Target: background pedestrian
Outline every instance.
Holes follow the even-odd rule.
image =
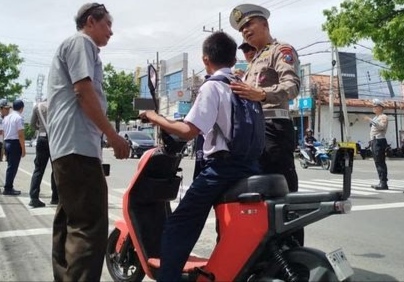
[[[24,104],[22,100],[15,100],[13,103],[13,111],[4,118],[3,123],[5,150],[7,161],[7,166],[5,184],[3,194],[4,195],[16,196],[21,194],[21,191],[14,189],[14,180],[16,176],[21,158],[26,155],[25,146],[24,121],[22,115],[21,115],[24,109]]]
[[[0,102],[0,162],[2,162],[5,154],[4,143],[4,134],[2,122],[3,122],[4,117],[8,115],[10,111],[11,106],[9,105],[7,100],[5,99],[1,99]]]
[[[30,123],[32,128],[37,130],[37,134],[36,155],[34,162],[34,169],[31,180],[30,191],[30,197],[31,199],[29,205],[35,208],[40,207],[44,207],[46,204],[39,199],[40,187],[42,180],[50,155],[47,131],[46,123],[47,113],[47,100],[39,103],[34,106],[32,114]],[[54,178],[53,171],[51,174],[51,186],[52,194],[50,204],[58,204],[58,195]]]

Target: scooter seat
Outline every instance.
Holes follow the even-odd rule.
[[[208,259],[194,256],[189,256],[189,257],[183,269],[183,272],[188,273],[195,270],[195,268],[200,268],[206,266]],[[160,268],[160,259],[158,258],[149,258],[148,261],[148,265],[156,269]]]
[[[235,202],[239,202],[239,195],[246,193],[259,193],[262,197],[264,199],[283,197],[288,193],[288,188],[286,180],[284,176],[280,174],[266,174],[264,175],[255,175],[241,180],[224,193],[216,204],[222,203]]]

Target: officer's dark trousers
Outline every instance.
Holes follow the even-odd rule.
[[[268,174],[275,173],[284,175],[288,184],[289,192],[298,192],[298,178],[294,162],[295,139],[293,122],[288,119],[266,119],[265,123],[266,129],[265,127],[266,145],[265,150],[260,160],[261,168],[264,174]],[[294,233],[294,237],[302,246],[304,243],[304,230],[300,229]]]
[[[36,151],[36,156],[34,162],[35,168],[31,179],[30,192],[30,199],[39,199],[40,187],[42,180],[48,161],[50,157],[49,146],[47,137],[39,136],[37,140]],[[58,200],[58,194],[56,189],[56,185],[54,179],[53,172],[51,175],[51,180],[52,198],[53,202]]]
[[[174,212],[169,217],[165,225],[163,233],[161,251],[161,267],[158,281],[180,281],[182,270],[190,254],[200,235],[210,211],[214,203],[223,193],[232,184],[238,180],[259,172],[258,162],[243,162],[227,158],[229,159],[216,159],[208,160],[205,166],[196,178]]]
[[[388,179],[387,176],[388,174],[386,162],[386,155],[387,141],[384,137],[380,139],[373,139],[372,142],[372,150],[374,161],[378,175],[380,182],[387,183]]]
[[[107,185],[100,159],[72,154],[53,161],[54,176],[59,194],[59,203],[56,212],[53,225],[53,235],[52,258],[54,281],[100,281],[107,241],[108,231],[108,198]]]
[[[22,149],[19,140],[5,140],[5,150],[7,161],[6,179],[5,182],[4,189],[8,191],[14,188],[13,183],[18,170],[19,165],[21,158],[22,153]]]
[[[289,192],[296,192],[298,189],[298,179],[295,167],[294,160],[295,140],[293,122],[288,119],[266,119],[265,125],[266,129],[265,135],[266,137],[266,145],[265,150],[260,160],[261,168],[264,174],[271,173],[278,173],[284,175],[288,184]]]

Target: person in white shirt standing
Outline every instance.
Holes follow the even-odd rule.
[[[21,157],[24,157],[26,153],[25,148],[24,121],[22,115],[21,115],[24,109],[24,104],[22,100],[15,100],[13,103],[13,111],[3,119],[3,125],[5,150],[8,166],[7,164],[6,177],[3,194],[4,195],[16,196],[21,194],[21,191],[15,190],[13,185],[15,177],[17,173]]]
[[[4,117],[8,115],[10,111],[11,106],[8,104],[7,99],[1,99],[0,102],[0,162],[3,161],[4,151],[4,135],[2,122],[3,122]]]

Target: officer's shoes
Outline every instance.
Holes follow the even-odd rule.
[[[34,208],[45,207],[45,203],[44,203],[38,199],[32,199],[29,204],[29,206],[32,206]]]
[[[17,196],[21,194],[21,191],[12,189],[4,189],[3,193],[1,194],[6,195],[13,196]]]
[[[59,200],[52,199],[50,202],[50,205],[58,205],[59,201]]]
[[[372,185],[370,186],[376,190],[387,190],[389,189],[387,183],[380,183],[376,185]]]

